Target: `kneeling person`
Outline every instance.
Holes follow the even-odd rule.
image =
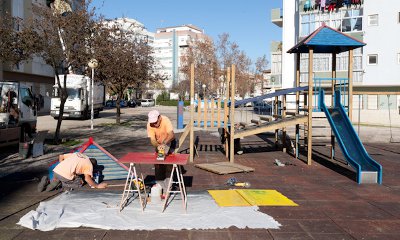
[[[104,183],[97,184],[93,179],[93,169],[96,167],[97,163],[96,159],[87,157],[87,156],[81,153],[71,153],[69,154],[64,154],[59,156],[59,164],[53,169],[54,175],[54,180],[47,186],[46,191],[50,191],[56,189],[61,184],[63,188],[72,188],[72,189],[81,187],[85,182],[89,184],[92,188],[106,188],[108,184]],[[42,191],[45,185],[45,180],[42,179]]]

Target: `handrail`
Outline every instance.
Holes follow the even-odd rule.
[[[251,102],[258,102],[263,100],[263,99],[275,97],[288,94],[289,93],[297,92],[301,91],[308,90],[308,86],[306,86],[302,87],[290,88],[286,89],[277,91],[273,93],[270,93],[263,95],[251,98],[235,101],[235,107]],[[230,102],[229,105],[230,107]]]

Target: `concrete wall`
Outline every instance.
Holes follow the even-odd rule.
[[[365,71],[363,85],[400,85],[400,65],[397,59],[397,54],[400,53],[400,46],[399,42],[400,36],[400,25],[399,20],[400,4],[400,0],[387,0],[383,2],[379,1],[369,0],[364,2],[364,9],[363,28],[365,32],[364,36],[364,40],[367,44],[364,48],[364,55]],[[368,15],[378,14],[378,26],[368,26]],[[368,65],[368,54],[378,54],[378,63],[375,65]]]

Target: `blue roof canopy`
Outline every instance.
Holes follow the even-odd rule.
[[[338,53],[347,51],[361,47],[365,46],[366,44],[350,36],[338,31],[323,24],[323,25],[316,30],[293,47],[286,52],[291,53],[308,53],[311,46],[315,53]]]

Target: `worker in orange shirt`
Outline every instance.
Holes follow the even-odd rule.
[[[169,118],[165,116],[160,114],[157,110],[153,110],[148,113],[148,119],[147,130],[148,136],[152,145],[156,148],[156,152],[160,148],[166,149],[165,154],[167,155],[172,153],[175,151],[176,145],[175,135],[173,129],[172,124]],[[163,187],[164,192],[169,180],[169,175],[172,170],[172,165],[155,164],[155,181]]]

